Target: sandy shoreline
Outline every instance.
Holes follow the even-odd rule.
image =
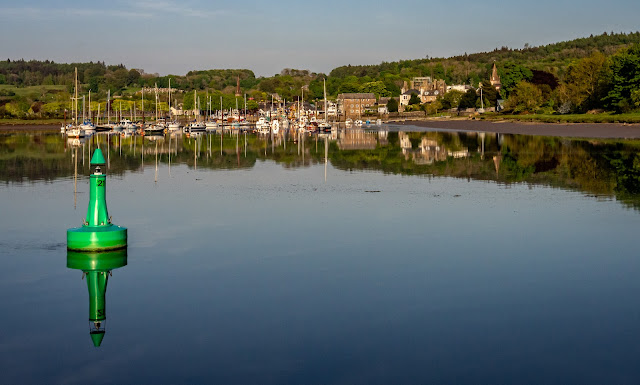
[[[529,123],[505,121],[459,120],[428,120],[424,121],[415,121],[393,122],[393,124],[459,131],[473,131],[512,134],[570,137],[593,138],[632,139],[636,139],[640,138],[640,124],[596,123],[577,123],[567,124],[545,123]]]
[[[545,123],[531,123],[504,121],[462,120],[446,120],[427,120],[417,121],[389,122],[389,124],[456,131],[489,132],[495,133],[552,136],[591,138],[632,139],[640,139],[640,124],[596,123],[579,123],[567,124]],[[45,131],[59,131],[60,125],[0,125],[0,132]]]

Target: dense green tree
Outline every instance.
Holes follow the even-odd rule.
[[[413,105],[420,104],[421,102],[421,100],[417,93],[412,93],[409,101],[409,105]]]
[[[537,86],[525,81],[520,81],[513,90],[507,102],[506,107],[516,112],[535,112],[542,104],[544,102],[542,92]]]
[[[30,103],[23,97],[16,97],[13,101],[5,105],[5,109],[7,113],[16,118],[22,118],[27,115],[30,108]]]
[[[596,52],[590,56],[584,58],[569,66],[565,78],[564,87],[560,87],[561,104],[568,103],[573,111],[583,112],[602,106],[601,99],[606,96],[608,79],[608,65],[606,57],[602,53]]]
[[[365,83],[360,86],[360,92],[365,93],[374,93],[377,98],[390,96],[390,94],[386,88],[384,82],[380,81],[376,81],[374,82],[369,82]]]
[[[360,86],[358,82],[356,81],[350,80],[352,81],[346,81],[341,84],[339,89],[339,93],[356,93],[360,91]]]
[[[99,91],[99,88],[100,78],[96,77],[91,77],[88,82],[87,89],[90,90],[95,93]]]
[[[506,63],[502,68],[499,72],[500,72],[500,76],[502,85],[502,96],[507,98],[513,90],[520,82],[524,80],[529,81],[533,76],[532,71],[525,67],[521,65],[513,63]]]
[[[453,109],[451,108],[457,109],[460,104],[460,102],[465,93],[460,91],[455,90],[451,90],[443,95],[440,100],[441,100],[442,108],[445,109]]]
[[[129,70],[127,78],[127,85],[129,85],[136,84],[138,81],[141,75],[140,74],[137,70],[133,69],[132,69],[130,70]]]
[[[489,79],[484,80],[482,83],[482,96],[483,104],[485,108],[491,107],[495,107],[497,103],[497,99],[499,98],[499,94],[495,87],[490,85]]]
[[[640,89],[636,89],[631,92],[631,99],[633,103],[633,104],[636,108],[640,107]]]
[[[439,110],[440,111],[443,110],[443,105],[441,101],[441,99],[439,99],[435,101],[430,103],[425,103],[421,105],[422,109],[423,110],[428,114],[437,114]]]
[[[390,96],[399,96],[401,92],[401,89],[402,81],[398,80],[399,77],[395,76],[385,76],[384,83],[387,90]]]
[[[640,89],[640,44],[636,44],[628,48],[611,57],[610,62],[610,71],[609,91],[604,99],[607,105],[619,112],[623,112],[628,111],[634,108],[635,101],[633,99],[637,97],[635,92]]]
[[[548,85],[551,90],[553,90],[558,87],[559,83],[557,77],[553,74],[547,71],[535,70],[535,69],[531,71],[533,75],[530,81],[530,83],[538,86],[543,85]]]
[[[308,86],[309,91],[309,95],[311,99],[323,99],[324,95],[323,78],[319,77],[310,82]]]
[[[476,103],[478,99],[478,95],[475,89],[471,88],[461,97],[459,104],[459,108],[462,109],[470,108],[474,108],[476,107]]]
[[[387,108],[389,112],[398,112],[398,102],[394,97],[390,98],[387,104]]]

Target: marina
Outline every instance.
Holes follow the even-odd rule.
[[[411,2],[400,6],[369,3],[149,1],[12,3],[2,7],[2,55],[0,74],[0,384],[274,384],[346,385],[499,384],[638,384],[640,261],[637,242],[640,214],[640,2],[614,0],[603,7],[554,2],[553,9],[533,5]],[[331,28],[312,28],[319,20]]]

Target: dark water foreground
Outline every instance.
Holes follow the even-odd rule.
[[[195,137],[129,138],[97,136],[83,142],[68,141],[57,134],[0,136],[0,303],[0,377],[4,383],[375,383],[637,383],[640,374],[636,361],[640,348],[640,312],[636,295],[640,290],[637,233],[640,227],[638,177],[638,142],[569,139],[472,133],[411,132],[383,126],[382,130],[356,130],[306,138],[217,135]],[[105,337],[98,349],[89,336],[89,294],[81,270],[67,267],[65,229],[79,225],[87,212],[89,151],[99,145],[109,162],[107,199],[114,222],[129,227],[130,238],[126,265],[112,270],[106,293]]]

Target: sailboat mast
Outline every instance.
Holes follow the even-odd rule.
[[[157,82],[155,85],[155,117],[156,123],[157,125],[158,117],[158,93]]]
[[[77,66],[75,69],[75,94],[74,101],[75,109],[74,124],[77,125],[78,123],[78,81]]]
[[[76,67],[76,92],[75,101],[76,111],[76,115],[74,119],[74,122],[77,126],[78,122],[78,67]]]
[[[326,79],[327,78],[323,79],[324,101],[324,119],[326,124],[328,121],[327,107],[326,88]]]

